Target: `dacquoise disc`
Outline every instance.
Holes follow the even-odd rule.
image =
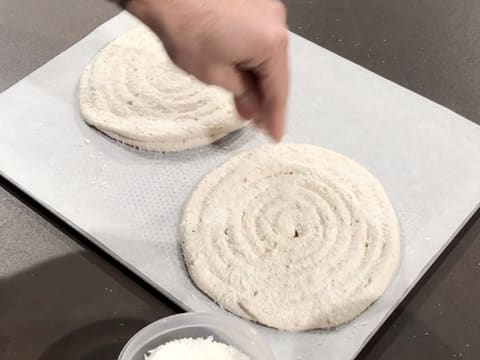
[[[205,85],[173,64],[158,37],[145,26],[140,26],[119,37],[103,49],[100,53],[86,68],[81,79],[79,92],[80,108],[86,122],[113,138],[125,143],[144,150],[161,151],[179,151],[212,143],[246,124],[236,112],[232,95],[218,87]]]
[[[380,182],[359,164],[337,153],[315,146],[295,144],[263,145],[236,156],[209,174],[202,180],[185,206],[182,223],[182,245],[186,264],[191,277],[197,286],[221,306],[240,316],[274,328],[290,330],[302,330],[333,327],[352,320],[383,294],[396,270],[400,255],[399,229],[395,213]]]

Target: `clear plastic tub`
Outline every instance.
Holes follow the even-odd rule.
[[[245,322],[234,318],[210,313],[192,312],[172,316],[159,320],[147,326],[134,335],[125,346],[119,356],[118,360],[144,360],[144,356],[148,351],[168,342],[176,339],[187,338],[206,338],[213,335],[214,340],[234,347],[250,357],[251,360],[275,360],[270,348],[254,328]]]

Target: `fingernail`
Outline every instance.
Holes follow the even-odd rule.
[[[270,126],[268,130],[271,137],[275,143],[279,143],[281,141],[283,134],[283,130],[277,126]]]

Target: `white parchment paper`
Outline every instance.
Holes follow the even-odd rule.
[[[78,81],[84,67],[106,44],[135,25],[136,21],[128,14],[122,13],[100,27],[84,39],[0,95],[0,173],[85,234],[105,250],[186,309],[209,311],[222,311],[192,285],[185,270],[178,244],[178,227],[182,207],[197,182],[208,172],[238,152],[266,141],[251,129],[235,135],[219,144],[177,154],[147,154],[122,147],[85,125],[79,113],[77,99]],[[450,111],[372,73],[293,34],[290,46],[291,55],[292,89],[289,112],[289,128],[285,141],[315,144],[335,150],[356,160],[368,168],[383,184],[398,214],[401,226],[403,251],[401,265],[395,278],[383,297],[352,323],[335,330],[300,333],[288,333],[256,326],[270,343],[278,360],[352,359],[477,208],[480,201],[480,127]]]

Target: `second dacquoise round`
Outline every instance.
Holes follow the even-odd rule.
[[[208,174],[200,183],[185,206],[182,223],[182,247],[187,268],[195,284],[222,307],[244,318],[275,328],[295,331],[335,327],[353,319],[381,296],[395,273],[400,257],[400,245],[398,224],[394,210],[382,186],[377,179],[357,163],[337,153],[316,146],[296,144],[264,145],[236,156]]]

